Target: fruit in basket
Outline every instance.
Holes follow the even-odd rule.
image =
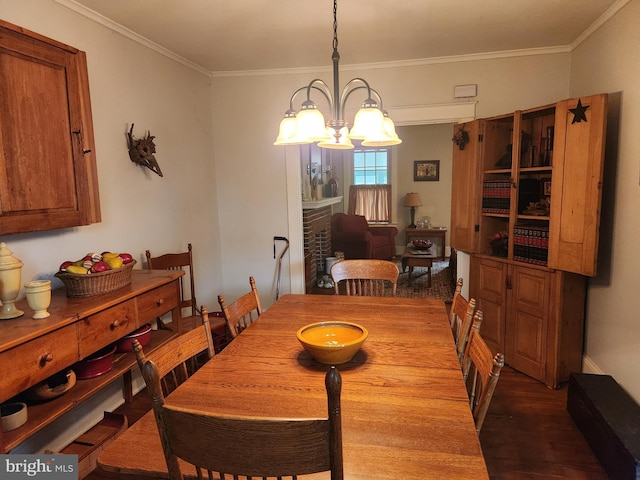
[[[111,269],[117,269],[121,268],[124,264],[122,259],[118,256],[115,257],[106,259],[105,262],[110,268]]]
[[[133,257],[131,254],[127,253],[120,253],[119,256],[122,260],[125,265],[130,263],[133,261]]]
[[[66,268],[67,273],[80,274],[88,274],[90,271],[86,268],[82,266],[72,265],[71,265]]]
[[[62,263],[59,268],[59,271],[66,271],[67,267],[68,267],[74,264],[73,263],[72,261],[66,261]]]
[[[91,270],[92,273],[98,273],[110,270],[112,268],[105,262],[101,261],[97,261],[92,265]]]

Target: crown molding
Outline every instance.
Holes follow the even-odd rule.
[[[73,0],[53,0],[57,3],[118,33],[164,56],[198,72],[210,78],[212,73],[211,71],[177,54],[121,25]]]
[[[372,63],[341,65],[343,71],[382,69],[390,69],[404,67],[417,67],[431,65],[479,61],[530,56],[562,54],[569,53],[583,42],[627,4],[632,0],[619,0],[574,41],[570,45],[478,53],[473,54]],[[211,71],[146,38],[73,0],[53,0],[57,3],[106,27],[148,48],[204,75],[211,78],[269,76],[295,74],[309,74],[332,71],[330,65],[310,67],[233,71]]]
[[[599,28],[616,14],[620,10],[632,0],[619,0],[615,3],[606,11],[592,24],[580,35],[574,40],[570,46],[570,49],[573,50],[576,48],[588,38]]]

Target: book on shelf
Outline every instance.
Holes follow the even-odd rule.
[[[505,214],[509,214],[510,206],[511,182],[507,180],[507,181],[483,181],[482,200],[482,213]]]
[[[514,260],[527,263],[546,266],[548,258],[548,249],[549,231],[548,226],[516,225],[514,228]]]

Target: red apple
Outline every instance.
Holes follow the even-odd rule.
[[[66,268],[69,266],[74,264],[74,262],[70,261],[65,261],[60,265],[59,270],[60,271],[66,271]]]
[[[93,273],[97,273],[106,271],[110,270],[110,268],[108,264],[102,261],[98,261],[93,264],[91,268],[91,272]]]
[[[119,256],[122,260],[124,265],[132,262],[133,260],[133,258],[131,254],[127,253],[120,253]]]

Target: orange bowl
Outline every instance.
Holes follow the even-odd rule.
[[[297,337],[304,348],[319,363],[335,365],[350,361],[359,350],[368,336],[368,332],[365,327],[351,322],[335,321],[314,323],[300,328],[297,333]]]

